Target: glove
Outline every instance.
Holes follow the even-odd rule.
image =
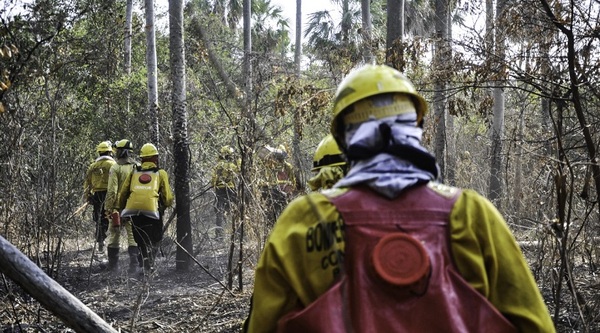
[[[114,211],[110,216],[112,221],[112,226],[115,227],[119,227],[121,226],[120,215],[118,211]]]

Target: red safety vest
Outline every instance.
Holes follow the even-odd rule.
[[[278,332],[296,333],[321,332],[337,333],[348,332],[461,332],[511,333],[518,331],[490,302],[472,287],[459,275],[450,255],[449,230],[449,215],[458,195],[446,196],[440,194],[427,186],[419,186],[404,192],[398,199],[389,200],[365,188],[353,189],[342,195],[331,200],[341,214],[345,224],[345,247],[344,270],[341,279],[309,306],[290,313],[278,322]]]

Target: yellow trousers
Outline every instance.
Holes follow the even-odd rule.
[[[109,234],[107,247],[115,248],[119,248],[120,244],[121,234],[123,229],[126,231],[127,237],[128,246],[138,246],[134,239],[132,228],[132,224],[130,219],[122,219],[120,227],[114,227],[111,222],[109,229]]]

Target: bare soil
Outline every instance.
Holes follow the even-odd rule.
[[[105,269],[106,255],[92,255],[93,249],[89,249],[64,253],[56,279],[59,283],[117,330],[121,332],[239,332],[249,309],[249,302],[252,287],[245,282],[241,291],[235,275],[232,290],[228,290],[226,271],[228,256],[224,246],[203,255],[194,256],[198,263],[192,261],[190,268],[186,273],[176,270],[174,250],[163,246],[156,263],[156,271],[149,276],[145,276],[139,271],[135,273],[127,273],[129,259],[125,250],[120,253],[119,270],[110,272]],[[6,333],[21,332],[74,332],[5,277],[0,296],[0,332]],[[243,273],[251,280],[252,270]]]

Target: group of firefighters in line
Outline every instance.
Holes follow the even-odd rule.
[[[141,164],[135,160],[131,141],[124,139],[113,144],[109,141],[100,142],[96,148],[98,156],[88,168],[84,184],[85,199],[93,206],[93,217],[95,224],[95,240],[98,252],[104,253],[106,241],[106,252],[108,261],[107,270],[112,271],[117,270],[122,230],[126,230],[129,258],[129,272],[134,273],[142,266],[144,272],[152,272],[159,243],[163,235],[163,225],[162,220],[164,209],[173,205],[173,196],[166,172],[158,167],[158,150],[151,142],[142,146],[139,153]],[[286,161],[287,151],[281,144],[277,149],[269,146],[259,148],[261,168],[270,172],[263,173],[258,184],[260,194],[267,207],[266,218],[272,225],[293,194],[295,185],[295,180],[291,164]],[[218,238],[222,237],[226,219],[237,197],[237,185],[239,174],[239,160],[235,160],[233,147],[225,146],[220,149],[217,162],[213,170],[211,181],[216,197],[215,209],[216,217],[215,233]]]
[[[166,171],[159,168],[158,149],[151,143],[143,144],[139,153],[141,164],[136,161],[133,154],[133,144],[124,138],[113,145],[109,141],[101,142],[96,149],[98,156],[88,168],[84,184],[84,192],[87,202],[93,205],[93,219],[95,223],[95,240],[98,246],[98,252],[104,252],[104,244],[108,235],[108,243],[106,247],[108,262],[108,270],[115,271],[118,265],[122,229],[126,230],[129,258],[129,273],[135,273],[140,266],[143,273],[151,273],[154,269],[154,261],[157,251],[157,247],[163,235],[162,215],[165,209],[173,204],[174,199]]]

